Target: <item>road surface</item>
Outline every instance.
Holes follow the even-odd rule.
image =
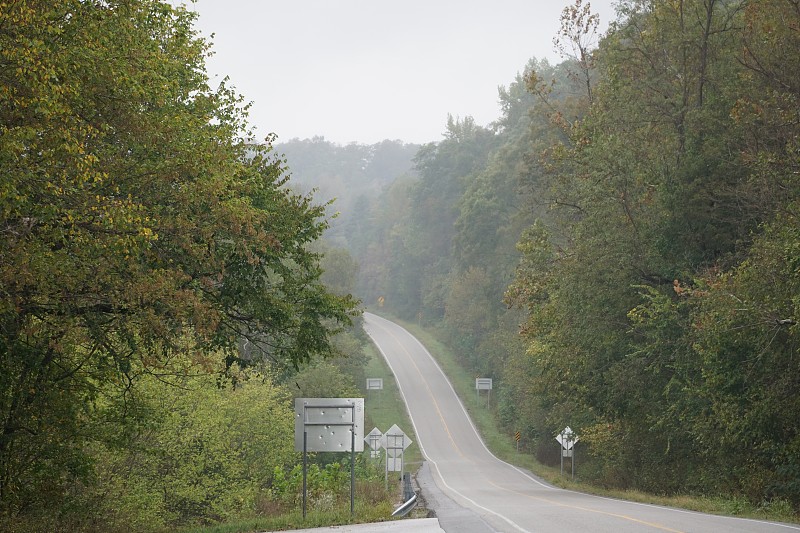
[[[704,514],[589,495],[556,488],[493,456],[483,443],[451,385],[437,364],[419,341],[399,325],[372,314],[364,313],[365,329],[392,369],[407,406],[419,446],[428,464],[436,486],[459,505],[474,513],[475,519],[461,521],[450,529],[444,521],[441,525],[447,533],[522,532],[576,532],[583,531],[616,533],[653,531],[705,533],[732,532],[782,532],[800,531],[800,526]]]

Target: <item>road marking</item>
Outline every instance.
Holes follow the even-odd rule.
[[[405,353],[418,374],[428,392],[430,398],[435,407],[436,411],[451,442],[457,453],[465,460],[469,460],[464,454],[455,441],[444,418],[439,405],[427,381],[410,353],[405,347],[401,340],[391,331],[383,326],[382,330],[394,339],[401,350]],[[384,353],[384,359],[388,361]],[[392,368],[393,374],[397,375]],[[383,354],[383,349],[379,349]],[[417,438],[419,441],[419,435],[417,434]],[[417,433],[415,427],[415,434]],[[398,381],[398,387],[400,386]]]
[[[371,315],[378,319],[389,323],[397,327],[406,333],[411,341],[417,344],[435,366],[449,387],[453,396],[459,404],[466,420],[469,424],[475,436],[488,455],[495,460],[504,464],[526,478],[538,485],[549,490],[559,490],[552,486],[546,484],[535,478],[516,466],[504,461],[496,456],[489,450],[471,419],[466,409],[457,393],[436,359],[430,353],[420,341],[403,327],[376,315]],[[384,358],[391,369],[391,365],[384,353]],[[383,330],[391,334],[384,325]],[[393,367],[392,372],[396,376]],[[379,346],[379,351],[383,353]]]
[[[614,517],[649,526],[657,529],[674,533],[686,533],[684,531],[672,529],[664,525],[645,521],[626,515],[609,512],[560,502],[547,498],[540,497],[501,486],[489,480],[489,484],[501,490],[521,495],[527,498],[544,502],[552,505],[584,511]]]
[[[488,448],[481,437],[449,380],[438,363],[419,340],[404,328],[379,316],[370,314],[375,319],[395,326],[408,335],[409,341],[417,344],[437,368],[447,383],[478,440],[490,457],[512,469],[529,480],[546,489],[554,491],[578,494],[582,496],[602,500],[609,500],[635,506],[654,507],[673,513],[707,515],[683,509],[664,507],[588,494],[554,487],[541,482],[519,468],[495,456]],[[446,482],[437,463],[425,451],[421,437],[415,423],[413,415],[409,412],[409,416],[418,440],[418,444],[424,457],[432,464],[437,473],[438,480],[451,492],[471,504],[476,508],[501,519],[520,532],[529,533],[525,529],[508,518],[479,504],[451,486]],[[561,503],[545,498],[532,496],[524,493],[518,493],[530,498],[556,505],[615,517],[671,532],[677,531],[658,524],[653,524],[625,515],[612,513]],[[789,524],[737,517],[719,516],[719,518],[742,522],[748,522],[799,531],[800,527],[793,524]],[[388,334],[398,342],[407,355],[411,356],[398,337],[385,326],[374,321],[370,324],[365,324],[365,330],[370,333],[366,326],[372,325]],[[386,354],[373,339],[374,344],[381,353],[396,378],[397,374]],[[401,384],[398,380],[397,383],[404,402],[408,407],[405,392]],[[438,405],[433,399],[440,417],[443,418]],[[412,362],[421,376],[421,372],[412,358]],[[453,438],[445,424],[449,438],[453,441]],[[429,394],[433,397],[432,392],[425,381]],[[497,487],[503,490],[517,492],[503,487]]]
[[[412,413],[408,410],[408,414],[415,432],[417,439],[417,443],[426,459],[432,464],[436,471],[439,479],[444,486],[453,494],[457,495],[473,505],[473,506],[499,518],[507,523],[522,533],[533,533],[523,528],[505,516],[479,504],[451,486],[446,482],[437,463],[426,453],[423,444],[423,440],[418,431]],[[466,411],[451,385],[442,371],[438,364],[424,347],[416,338],[401,327],[402,330],[404,331],[423,348],[424,352],[429,356],[444,377],[447,382],[450,386],[453,393],[461,406],[464,413],[473,429],[486,450],[488,450],[479,435],[471,420],[466,413]],[[374,341],[375,345],[384,357],[384,359],[395,377],[399,389],[404,402],[408,407],[408,403],[406,399],[405,393],[401,384],[396,378],[397,375],[391,363],[382,348]],[[392,333],[384,326],[382,327],[377,324],[372,324],[381,328],[385,332]],[[371,315],[380,320],[386,320],[375,315]],[[367,330],[367,334],[371,337],[370,332]],[[534,479],[529,476],[526,475],[527,478]],[[516,467],[510,466],[519,471]],[[391,324],[395,324],[390,322]],[[493,455],[489,452],[493,457]]]

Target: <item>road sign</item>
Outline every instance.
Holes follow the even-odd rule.
[[[521,435],[520,431],[516,431],[514,436],[515,440],[515,441],[519,442],[521,437]]]
[[[393,425],[381,438],[381,446],[387,450],[387,454],[391,457],[399,457],[405,449],[407,449],[413,442],[397,425]]]
[[[492,378],[476,378],[475,382],[476,394],[476,403],[479,403],[480,390],[487,390],[487,409],[489,406],[492,387]]]
[[[561,473],[563,476],[563,469],[564,457],[570,458],[572,467],[572,476],[574,479],[575,469],[574,446],[579,439],[570,427],[566,426],[555,438],[558,441],[562,448],[561,453]]]
[[[475,383],[475,388],[478,390],[492,390],[492,378],[476,378]]]
[[[403,466],[404,452],[413,442],[397,425],[393,425],[381,438],[381,444],[386,451],[386,468],[387,476],[389,471],[403,471]]]
[[[295,451],[303,451],[303,484],[302,513],[305,520],[307,504],[307,452],[351,452],[350,472],[351,476],[350,491],[350,504],[351,518],[354,514],[355,472],[355,451],[363,451],[364,398],[295,398]]]
[[[366,382],[366,386],[367,390],[383,390],[383,382],[382,378],[367,378]]]
[[[574,433],[572,429],[568,425],[562,432],[558,434],[555,438],[561,445],[565,450],[571,450],[575,444],[579,439]]]
[[[380,454],[382,433],[376,426],[364,439],[365,443],[368,445],[371,450],[370,454],[371,458],[379,458]]]
[[[322,452],[350,452],[353,445],[353,451],[363,451],[364,403],[364,398],[296,398],[295,403],[295,451]],[[304,446],[304,432],[306,437]]]

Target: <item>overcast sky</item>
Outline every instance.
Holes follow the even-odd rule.
[[[214,56],[207,63],[213,86],[226,74],[237,91],[253,104],[249,119],[262,139],[269,131],[278,134],[278,142],[319,135],[338,143],[358,142],[368,144],[388,139],[417,143],[442,140],[448,113],[460,117],[471,116],[482,126],[499,118],[498,85],[508,86],[532,57],[560,62],[553,43],[562,9],[572,0],[293,0],[198,0],[186,5],[200,15],[196,26],[207,38],[213,33]],[[614,17],[613,0],[592,0],[592,11],[599,13],[603,30]]]

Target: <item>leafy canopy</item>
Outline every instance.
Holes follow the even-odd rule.
[[[255,145],[247,128],[247,105],[225,85],[209,88],[204,61],[210,49],[192,27],[195,14],[156,0],[115,0],[103,2],[63,0],[3,3],[0,12],[0,266],[0,510],[10,514],[47,495],[42,485],[58,494],[58,480],[81,474],[81,441],[103,437],[92,424],[107,416],[120,423],[129,413],[130,392],[143,374],[152,373],[163,379],[214,366],[212,359],[222,352],[230,363],[241,358],[236,346],[243,337],[258,346],[257,356],[292,365],[333,352],[330,333],[349,324],[357,305],[349,296],[333,296],[320,282],[319,256],[307,248],[325,230],[324,207],[287,190],[285,164],[273,154],[270,143]]]

